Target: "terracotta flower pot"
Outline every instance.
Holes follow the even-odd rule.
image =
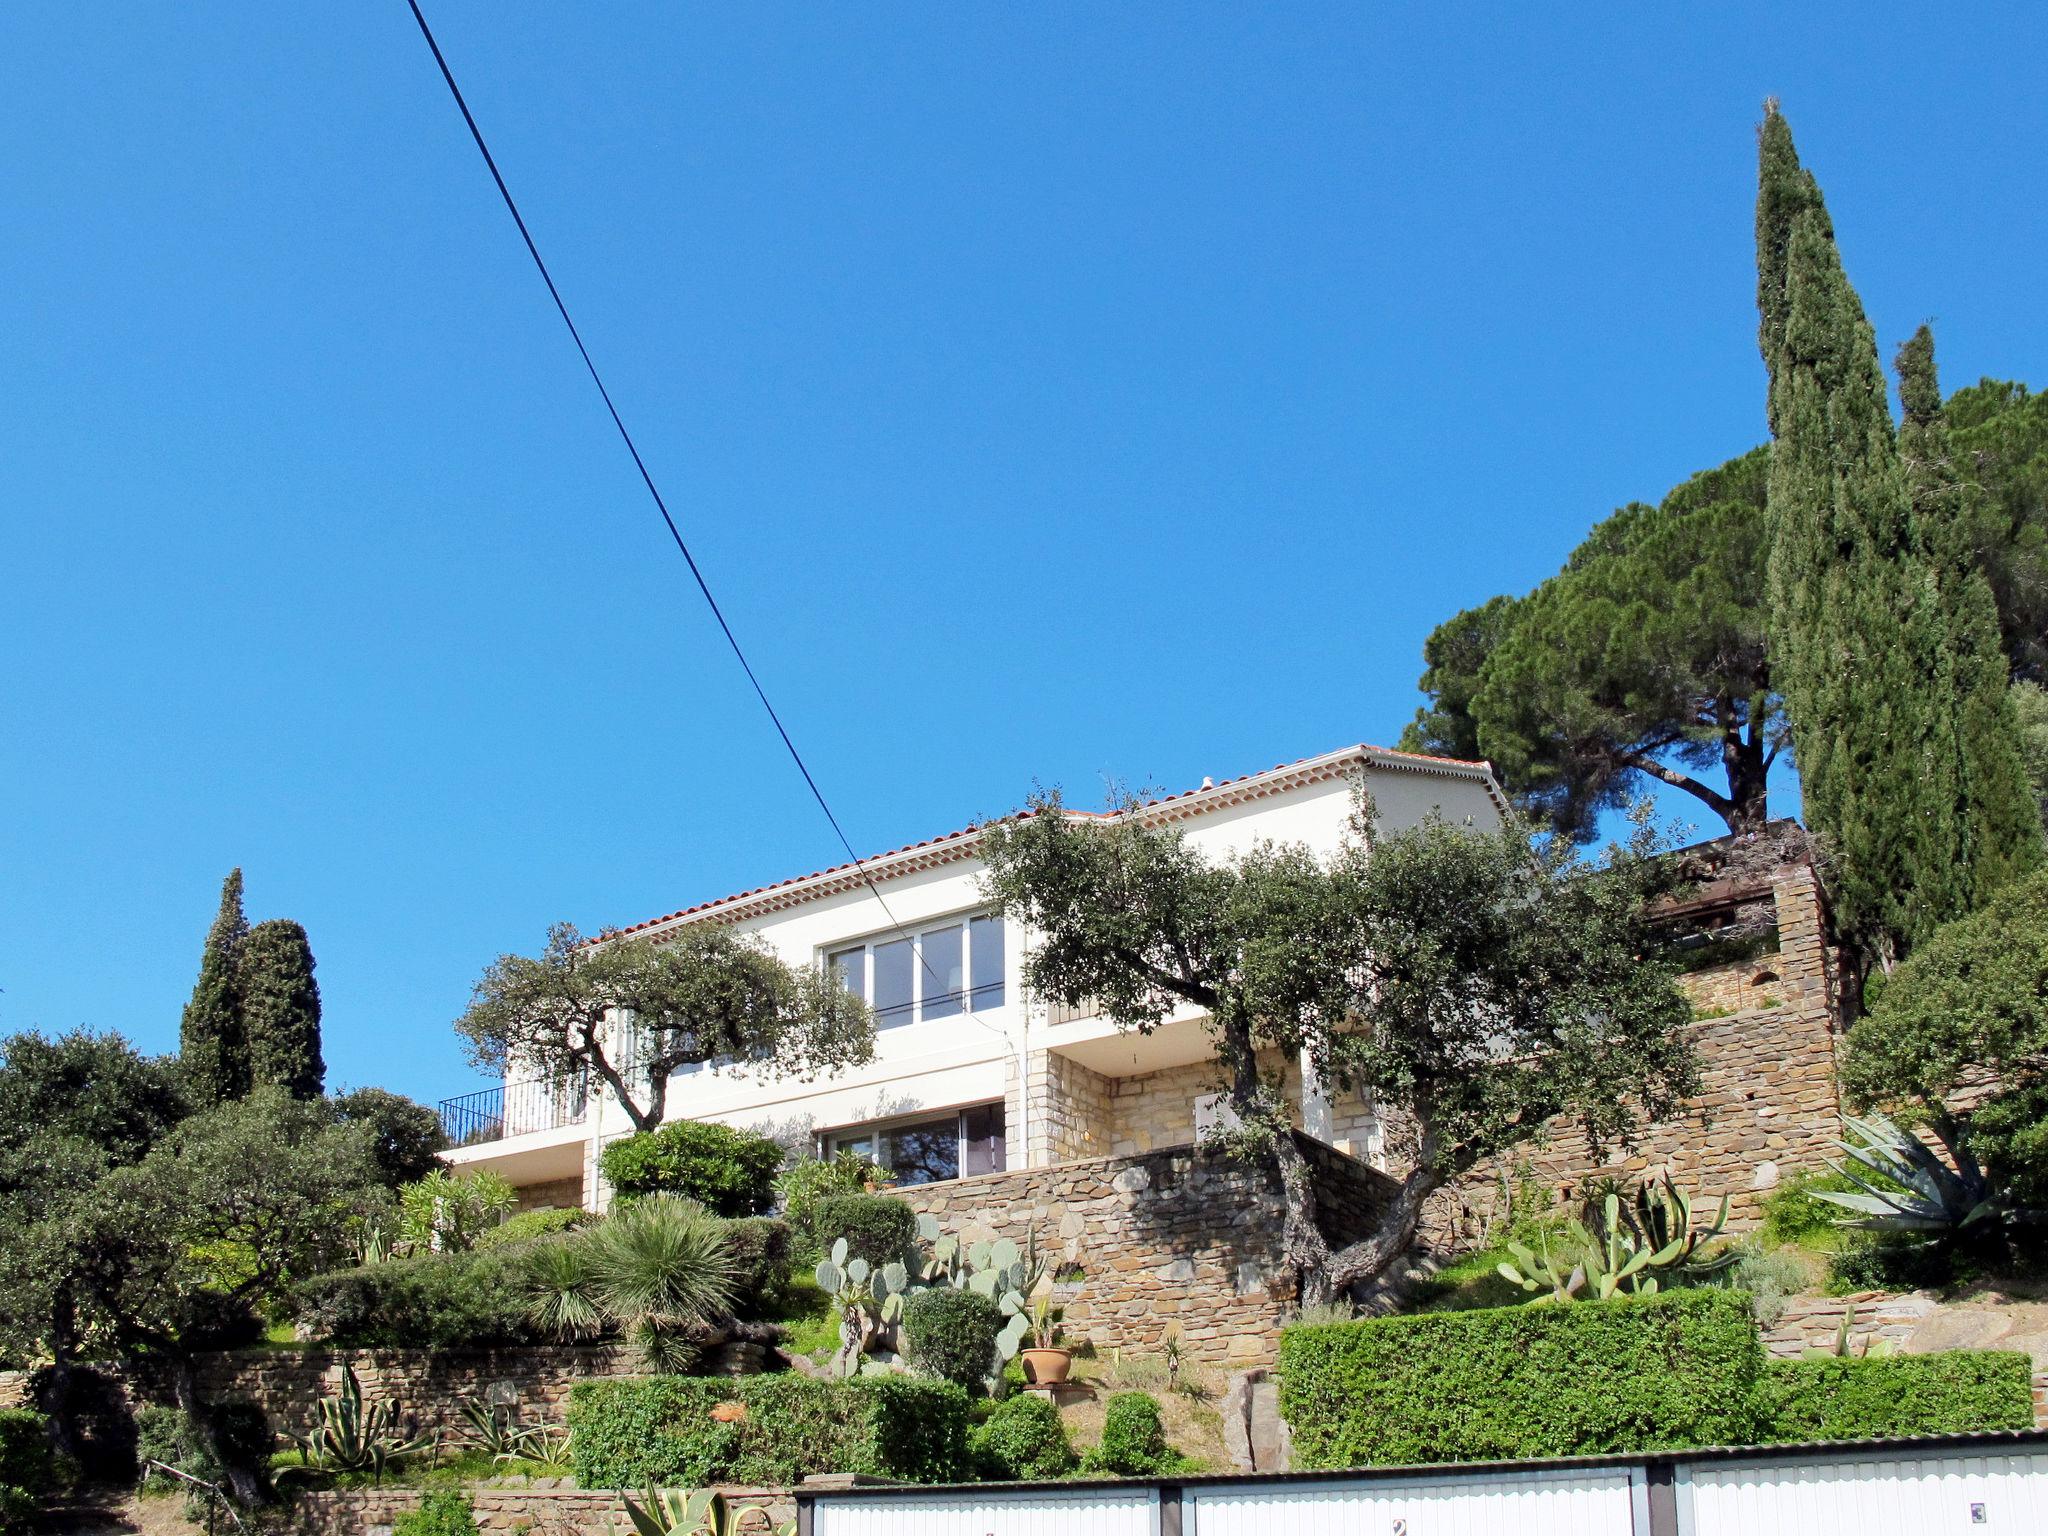
[[[1068,1381],[1072,1356],[1071,1350],[1061,1347],[1039,1348],[1024,1348],[1020,1353],[1028,1383],[1039,1385],[1054,1385]]]

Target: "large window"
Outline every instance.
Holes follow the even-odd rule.
[[[929,926],[913,934],[834,950],[827,957],[832,976],[848,990],[864,998],[873,1006],[879,1028],[920,1020],[936,1020],[1001,1006],[1005,997],[1004,925],[998,916],[977,916]]]
[[[882,1166],[901,1184],[922,1184],[1005,1169],[1005,1108],[999,1101],[925,1118],[858,1127],[830,1134],[825,1139],[827,1155],[849,1150]]]

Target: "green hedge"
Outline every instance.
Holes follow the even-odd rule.
[[[1649,1298],[1430,1314],[1290,1328],[1283,1335],[1279,1356],[1282,1410],[1293,1430],[1296,1465],[1303,1468],[1560,1456],[1741,1443],[1753,1440],[1764,1357],[1746,1293],[1700,1289]]]
[[[1044,1481],[1064,1477],[1074,1470],[1077,1460],[1057,1409],[1047,1396],[1020,1392],[1002,1401],[982,1424],[973,1431],[970,1444],[976,1474],[986,1481]]]
[[[916,1240],[917,1214],[908,1203],[894,1196],[859,1194],[829,1196],[817,1203],[814,1224],[822,1248],[829,1253],[836,1239],[846,1238],[850,1257],[864,1258],[874,1268],[903,1259]]]
[[[816,1472],[857,1473],[911,1482],[957,1481],[968,1472],[969,1398],[953,1383],[898,1376],[830,1382],[789,1374],[731,1378],[662,1377],[582,1382],[573,1387],[568,1415],[576,1476],[584,1488],[702,1487],[714,1483],[789,1486]],[[713,1408],[737,1403],[745,1415],[732,1423],[712,1418]]]
[[[309,1278],[295,1291],[293,1315],[319,1338],[343,1346],[448,1349],[536,1342],[540,1339],[526,1318],[527,1302],[520,1275],[525,1247],[510,1245],[467,1253],[435,1254],[387,1261]]]
[[[1798,1442],[2030,1429],[2034,1421],[2030,1357],[2018,1352],[1959,1351],[1935,1354],[1885,1357],[1832,1357],[1770,1362],[1759,1390],[1761,1438],[1769,1441]]]
[[[999,1370],[998,1341],[1005,1319],[997,1302],[972,1290],[935,1286],[913,1292],[903,1310],[902,1328],[915,1366],[927,1374],[955,1382],[973,1396],[986,1396],[986,1381]]]
[[[12,1532],[26,1527],[33,1519],[37,1506],[51,1490],[55,1483],[54,1463],[46,1418],[41,1414],[24,1408],[0,1409],[0,1532]]]

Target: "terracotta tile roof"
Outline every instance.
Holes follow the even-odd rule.
[[[717,912],[756,904],[766,911],[794,904],[796,888],[825,887],[814,894],[824,894],[840,882],[862,883],[864,874],[880,879],[967,855],[980,826],[972,822],[961,828],[869,856],[856,863],[846,862],[699,903],[605,933],[597,938],[617,938],[685,922]],[[1443,772],[1456,777],[1482,779],[1496,802],[1504,804],[1487,762],[1440,757],[1360,744],[1139,802],[1132,814],[1166,813],[1165,820],[1195,811],[1190,801],[1234,803],[1271,780],[1308,773],[1313,778],[1332,776],[1315,770],[1337,770],[1353,762]],[[1127,812],[1070,809],[1067,814],[1076,819],[1112,819]],[[815,893],[807,888],[800,900]]]

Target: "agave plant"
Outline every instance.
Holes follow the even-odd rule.
[[[382,1400],[366,1401],[353,1367],[344,1366],[342,1390],[336,1397],[323,1399],[317,1404],[315,1425],[304,1435],[292,1435],[304,1465],[330,1471],[371,1472],[378,1485],[387,1466],[394,1459],[423,1450],[433,1443],[432,1437],[397,1433],[396,1413],[391,1404]]]
[[[541,1464],[551,1471],[568,1472],[573,1466],[574,1430],[556,1428],[546,1425],[537,1425],[515,1432],[506,1450],[493,1457],[498,1462],[522,1461]]]
[[[1502,1276],[1530,1293],[1549,1287],[1549,1294],[1538,1299],[1557,1303],[1574,1299],[1583,1291],[1602,1300],[1620,1293],[1648,1295],[1657,1293],[1668,1276],[1683,1269],[1700,1276],[1726,1268],[1737,1259],[1733,1252],[1702,1260],[1699,1248],[1724,1230],[1730,1205],[1725,1195],[1712,1224],[1696,1225],[1692,1200],[1667,1177],[1641,1183],[1628,1205],[1611,1186],[1599,1201],[1593,1222],[1575,1221],[1568,1228],[1559,1252],[1552,1252],[1547,1234],[1541,1240],[1541,1255],[1514,1241],[1507,1245],[1515,1262],[1497,1266]]]
[[[1511,1240],[1505,1244],[1514,1262],[1503,1261],[1495,1267],[1501,1276],[1524,1291],[1533,1293],[1548,1287],[1548,1294],[1536,1298],[1541,1302],[1561,1303],[1573,1300],[1586,1284],[1585,1260],[1578,1256],[1580,1245],[1573,1245],[1560,1252],[1553,1252],[1548,1231],[1538,1235],[1538,1248],[1533,1250],[1519,1241]],[[1574,1223],[1576,1234],[1584,1235],[1584,1228]]]
[[[1813,1191],[1815,1197],[1856,1213],[1855,1217],[1838,1219],[1838,1224],[1857,1229],[1891,1233],[1951,1233],[2000,1215],[2000,1199],[1983,1169],[1960,1139],[1947,1146],[1951,1161],[1882,1114],[1875,1112],[1864,1118],[1845,1117],[1845,1127],[1857,1140],[1842,1139],[1837,1143],[1849,1158],[1893,1187],[1873,1183],[1846,1165],[1829,1165],[1858,1186],[1861,1192]]]
[[[476,1446],[492,1455],[494,1460],[508,1459],[520,1434],[509,1408],[491,1403],[473,1395],[463,1397],[459,1404],[460,1412],[468,1424]]]
[[[695,1203],[667,1194],[640,1199],[576,1239],[588,1268],[588,1293],[603,1313],[624,1327],[655,1371],[676,1372],[694,1363],[697,1348],[689,1331],[728,1314],[736,1289],[736,1271],[723,1223]]]
[[[861,1358],[880,1332],[900,1320],[911,1281],[905,1264],[897,1261],[875,1268],[862,1257],[849,1257],[846,1238],[836,1239],[829,1256],[818,1264],[813,1275],[820,1289],[831,1295],[841,1314],[841,1345],[833,1361],[835,1373],[846,1378],[861,1369]]]
[[[795,1536],[795,1523],[774,1528],[771,1517],[759,1507],[737,1508],[716,1489],[662,1491],[649,1487],[643,1504],[628,1495],[622,1499],[636,1536],[742,1536],[742,1532],[763,1531],[778,1536]]]

